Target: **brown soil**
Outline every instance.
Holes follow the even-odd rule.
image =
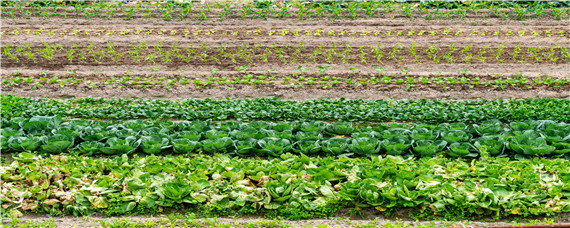
[[[331,66],[325,73],[340,79],[382,77],[372,68],[376,66],[387,68],[382,74],[397,78],[405,78],[402,69],[408,68],[407,77],[462,77],[492,80],[498,77],[515,78],[515,72],[523,72],[523,76],[530,80],[536,77],[562,79],[570,77],[570,59],[563,54],[561,49],[570,46],[570,21],[549,19],[507,20],[495,17],[483,19],[481,15],[489,12],[482,9],[477,17],[473,13],[464,20],[454,19],[412,20],[398,16],[379,15],[374,18],[351,20],[300,20],[292,18],[260,20],[252,18],[243,20],[234,15],[223,21],[190,19],[165,21],[159,18],[143,18],[143,11],[137,12],[132,20],[95,18],[91,19],[52,17],[48,20],[34,15],[31,19],[3,17],[3,48],[8,44],[21,47],[28,44],[35,55],[36,63],[22,53],[17,61],[2,53],[2,78],[11,78],[14,73],[19,73],[21,77],[46,78],[83,78],[83,83],[62,87],[56,84],[49,84],[36,90],[25,84],[2,88],[3,93],[31,96],[54,97],[86,96],[103,97],[187,98],[192,97],[247,97],[274,96],[286,99],[303,99],[329,97],[380,99],[386,98],[399,99],[440,98],[455,99],[549,97],[569,98],[570,86],[534,86],[530,90],[517,86],[508,86],[503,90],[490,86],[476,86],[471,89],[462,85],[448,86],[416,83],[414,87],[405,89],[405,85],[365,85],[354,89],[344,83],[325,90],[321,85],[305,85],[301,88],[278,83],[281,78],[302,73],[294,70],[299,66],[307,67],[304,76],[320,78],[317,66]],[[191,81],[188,85],[174,84],[170,90],[163,86],[140,87],[133,84],[120,89],[115,84],[90,89],[86,81],[102,81],[108,78],[120,78],[126,75],[145,77],[188,78],[208,78],[213,67],[219,69],[216,77],[232,77],[247,74],[261,75],[271,68],[278,73],[270,73],[277,78],[271,85],[229,85],[198,88]],[[58,49],[51,62],[42,57],[39,50],[44,48],[44,42],[69,49],[77,43],[79,52],[85,52],[85,62],[76,53],[72,62],[68,61],[65,51]],[[189,43],[194,45],[194,59],[187,61],[174,56],[171,63],[165,63],[155,48],[159,42],[163,45],[163,52],[172,51],[172,44],[176,42],[181,53],[187,54]],[[140,62],[133,60],[128,51],[145,41],[149,49],[142,48]],[[106,48],[108,42],[112,42],[116,51],[123,54],[116,62],[111,58]],[[106,56],[95,62],[96,55],[87,53],[87,47],[92,43],[97,51],[102,49]],[[379,63],[369,47],[382,43],[383,57]],[[431,46],[439,47],[438,54],[439,62],[435,63],[425,51]],[[253,52],[251,62],[236,53],[247,43],[248,52]],[[504,42],[502,64],[495,57],[496,49]],[[454,61],[442,58],[452,43],[457,49],[450,55]],[[227,47],[226,52],[232,53],[235,62],[228,56],[219,55],[219,44]],[[333,43],[337,45],[337,53],[328,61],[326,55]],[[533,59],[528,48],[544,47],[537,56],[541,59]],[[471,44],[472,60],[468,61],[461,50]],[[398,59],[388,57],[397,45],[402,45]],[[420,61],[415,60],[408,48],[413,41]],[[352,50],[343,61],[344,44],[349,45]],[[267,48],[271,50],[266,62],[260,57]],[[516,60],[512,58],[518,44],[522,51]],[[321,44],[321,53],[313,59],[311,55]],[[296,54],[294,46],[302,42],[304,46]],[[245,73],[239,72],[236,67],[248,65]],[[201,60],[200,52],[209,55],[207,61]],[[220,16],[216,8],[208,17]],[[548,56],[549,49],[556,46],[554,55]],[[154,62],[144,58],[156,54]],[[360,46],[365,46],[365,54],[361,55]],[[464,69],[471,72],[467,74],[457,73]],[[322,35],[314,36],[318,29],[322,30]],[[119,34],[126,30],[133,31],[126,35]],[[478,55],[485,57],[485,62],[477,59]],[[284,50],[281,58],[275,51]],[[40,29],[44,31],[39,35],[33,35]],[[355,67],[357,71],[351,72],[348,67]],[[253,45],[262,45],[253,51]],[[335,36],[330,35],[328,31],[335,31]],[[210,50],[203,51],[201,44]],[[50,72],[46,77],[41,72]],[[362,56],[366,58],[366,63],[362,62]],[[211,60],[214,55],[219,61]],[[279,35],[285,29],[287,34]],[[310,37],[304,34],[310,30]],[[18,35],[12,34],[16,28]],[[424,35],[416,35],[423,30]],[[68,71],[76,71],[72,76]],[[293,35],[296,29],[299,35]]]
[[[400,219],[388,218],[376,215],[374,216],[370,215],[362,218],[352,218],[348,216],[340,216],[336,218],[295,221],[287,220],[278,220],[283,225],[293,227],[323,227],[324,224],[328,227],[361,227],[365,225],[385,226],[390,225],[397,227],[477,227],[526,225],[531,224],[555,225],[570,224],[570,220],[563,215],[555,218],[549,218],[550,223],[546,223],[542,218],[538,218],[521,220],[512,220],[505,219],[501,220],[471,221],[467,220],[461,221],[416,221],[409,219]],[[96,215],[87,217],[73,217],[69,216],[61,217],[52,217],[40,215],[24,215],[20,220],[21,222],[40,223],[46,223],[50,221],[58,228],[62,228],[75,227],[79,228],[90,227],[99,227],[103,221],[109,224],[121,224],[119,221],[125,222],[125,220],[142,225],[148,222],[154,222],[158,223],[154,227],[158,227],[162,224],[168,224],[171,220],[167,215],[151,216],[106,217],[100,215]],[[178,220],[178,224],[185,222],[195,222],[202,223],[202,227],[213,227],[208,224],[227,225],[231,225],[231,227],[247,227],[246,224],[250,223],[276,221],[255,217],[223,218],[189,219]]]
[[[500,91],[495,89],[479,90],[455,90],[451,89],[446,91],[431,89],[407,91],[401,88],[395,88],[388,91],[380,91],[376,89],[358,89],[354,90],[344,89],[299,89],[261,88],[250,86],[242,86],[238,89],[226,88],[217,88],[195,89],[182,87],[170,90],[163,88],[125,88],[119,89],[115,87],[98,87],[97,89],[83,88],[73,88],[69,87],[61,88],[54,86],[51,88],[42,88],[35,90],[29,88],[23,89],[17,88],[3,89],[2,93],[22,96],[35,97],[61,98],[84,97],[104,97],[108,98],[112,97],[125,98],[162,98],[166,99],[205,98],[223,98],[227,97],[236,98],[275,97],[283,99],[296,100],[300,100],[326,98],[338,98],[342,97],[352,99],[455,99],[462,100],[483,98],[484,99],[536,98],[561,98],[570,99],[570,90],[544,90],[540,89],[524,90],[512,90],[508,89]]]

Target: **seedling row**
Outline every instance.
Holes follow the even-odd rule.
[[[384,47],[381,42],[373,45],[363,45],[354,47],[347,43],[313,46],[308,46],[302,41],[297,43],[265,46],[261,44],[249,45],[245,43],[239,47],[221,44],[214,47],[202,43],[179,45],[176,41],[169,45],[160,42],[152,46],[144,42],[128,47],[120,46],[116,47],[113,43],[95,45],[91,43],[87,45],[76,45],[64,46],[60,44],[51,45],[46,43],[42,46],[27,44],[16,45],[4,44],[2,50],[2,57],[7,59],[5,64],[10,67],[28,64],[52,65],[53,63],[102,65],[117,64],[178,64],[238,66],[246,64],[265,63],[292,64],[306,63],[321,64],[432,64],[500,64],[504,63],[529,64],[570,64],[570,52],[567,47],[555,44],[551,46],[525,47],[520,44],[513,46],[506,46],[507,41],[495,46],[485,44],[479,47],[468,44],[459,46],[454,43],[446,46],[430,45],[426,47],[420,47],[414,42],[404,45],[399,43],[391,47]]]
[[[497,18],[505,20],[549,19],[562,20],[569,18],[570,12],[568,3],[564,1],[550,3],[538,1],[530,4],[476,1],[466,5],[460,2],[438,3],[431,2],[411,3],[400,3],[392,1],[371,2],[341,1],[325,3],[316,3],[306,2],[294,4],[290,2],[284,2],[280,5],[261,3],[238,6],[228,2],[209,2],[205,4],[195,5],[191,2],[183,4],[177,4],[170,1],[166,4],[141,2],[134,4],[114,4],[101,1],[91,4],[72,3],[67,6],[50,2],[46,3],[7,2],[2,5],[2,17],[29,19],[33,18],[56,19],[75,19],[80,18],[86,20],[105,19],[109,20],[116,19],[131,20],[141,18],[160,18],[166,21],[179,20],[210,21],[222,21],[230,19],[254,19],[258,20],[279,19],[315,20],[351,20],[375,18],[391,19],[396,18],[405,18],[410,20],[421,19],[427,20],[480,19]]]

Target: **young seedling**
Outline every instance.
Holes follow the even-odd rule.
[[[247,71],[248,65],[249,64],[246,64],[238,67],[236,67],[236,70],[241,71],[243,73],[245,73]]]
[[[378,74],[382,75],[382,72],[386,70],[386,68],[380,68],[379,66],[375,66],[373,67]]]
[[[318,72],[321,74],[325,74],[327,69],[329,69],[332,67],[328,66],[318,66]]]

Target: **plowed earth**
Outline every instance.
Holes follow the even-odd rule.
[[[35,16],[30,19],[18,18],[3,18],[2,53],[2,78],[29,77],[36,79],[57,77],[83,79],[82,83],[64,86],[54,83],[35,88],[25,83],[2,87],[2,92],[16,95],[60,98],[77,96],[158,98],[227,97],[242,98],[272,96],[288,99],[335,98],[398,99],[443,98],[454,99],[499,98],[570,97],[570,85],[553,86],[539,85],[524,89],[520,86],[495,87],[483,86],[424,84],[416,82],[414,86],[406,88],[405,84],[349,86],[342,84],[325,88],[319,84],[299,86],[277,82],[288,75],[293,80],[299,76],[320,78],[326,76],[336,77],[340,80],[389,76],[395,79],[451,77],[479,78],[486,80],[516,78],[519,72],[528,79],[540,78],[565,79],[570,77],[570,55],[566,56],[570,41],[570,24],[569,20],[537,19],[518,21],[496,18],[438,19],[432,20],[383,17],[352,20],[300,20],[291,18],[279,19],[240,19],[233,17],[223,21],[213,20],[200,21],[192,19],[165,21],[160,18],[135,17],[131,20],[98,18],[84,19],[53,17],[48,20]],[[144,77],[175,79],[186,78],[190,80],[226,77],[242,77],[249,74],[273,76],[278,79],[268,85],[216,84],[200,86],[192,84],[156,85],[148,86],[124,85],[119,88],[118,84],[90,86],[85,81],[103,81],[107,78]],[[58,46],[52,60],[41,56],[46,44]],[[19,46],[21,50],[16,59],[10,58],[3,50],[10,45],[14,54]],[[143,43],[147,45],[139,50],[140,61],[133,58],[132,51]],[[77,48],[71,61],[67,53],[75,44]],[[324,72],[318,72],[318,66],[331,66]],[[375,70],[375,66],[386,69],[380,73]],[[109,52],[108,43],[112,43],[114,52]],[[411,43],[416,51],[415,57],[410,50]],[[34,53],[33,60],[25,52]],[[219,70],[216,74],[210,72],[215,68]],[[265,70],[275,70],[271,75]],[[379,61],[377,52],[382,53]],[[302,66],[304,71],[295,70]]]

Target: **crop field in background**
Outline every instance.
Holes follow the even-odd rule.
[[[12,227],[325,227],[408,227],[567,224],[570,208],[570,1],[307,1],[293,0],[207,1],[1,1],[0,53],[1,61],[0,214],[3,226]]]

